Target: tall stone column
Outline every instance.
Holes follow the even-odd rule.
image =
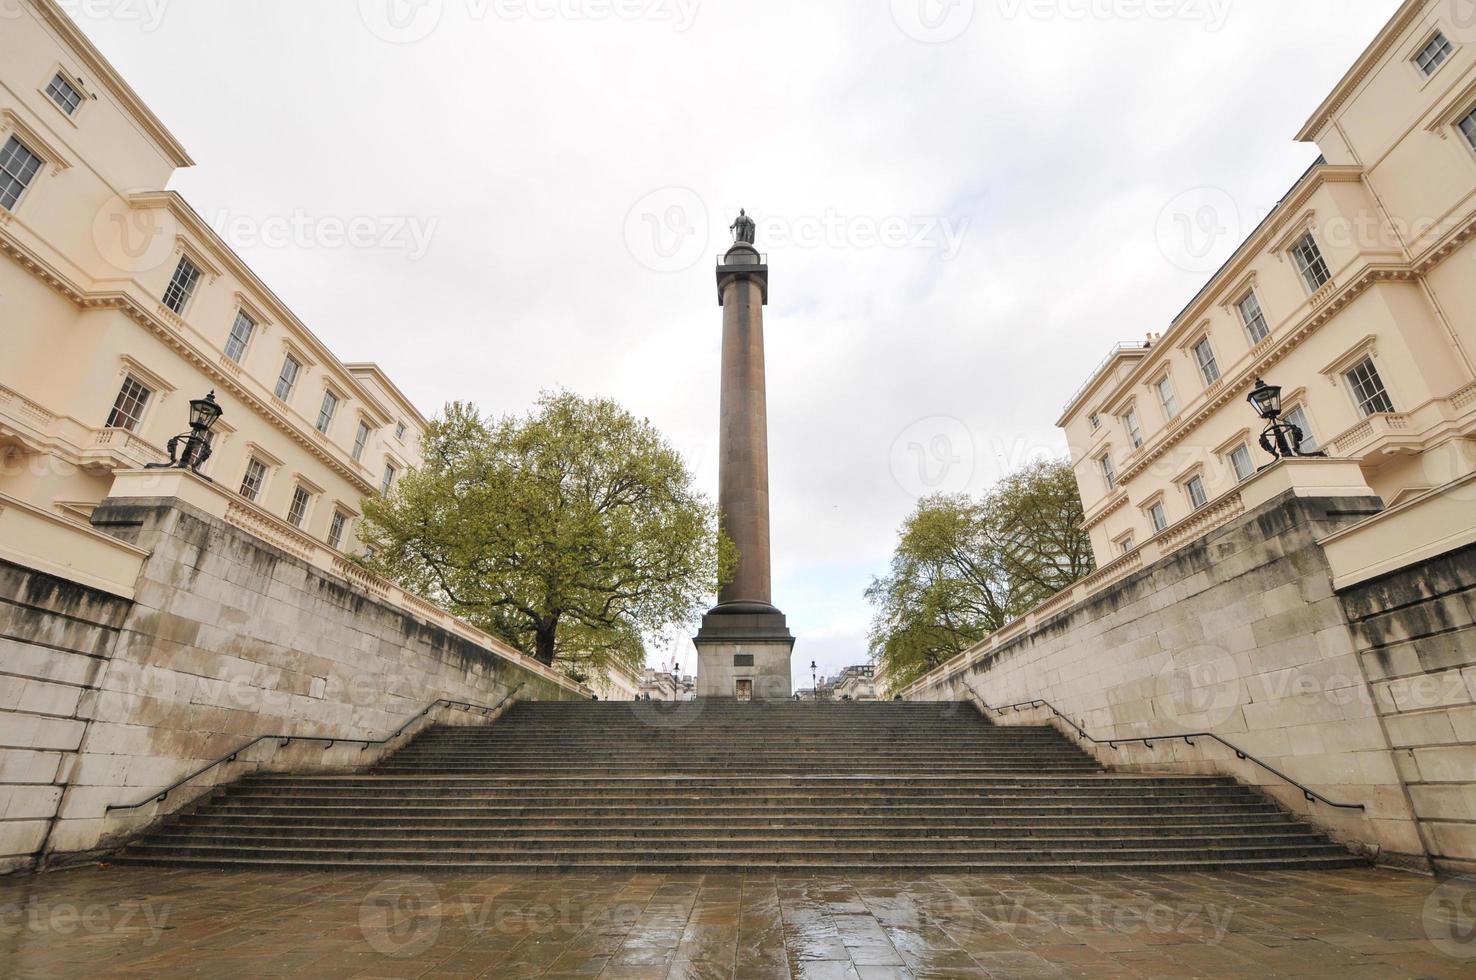
[[[790,698],[792,692],[790,660],[795,642],[783,614],[772,605],[766,391],[763,319],[768,297],[768,266],[752,243],[740,241],[725,254],[717,269],[718,298],[723,312],[719,461],[719,502],[724,530],[737,548],[738,558],[734,578],[720,593],[719,604],[704,617],[702,629],[694,640],[699,652],[698,693],[701,697],[731,697],[749,695],[758,699]]]

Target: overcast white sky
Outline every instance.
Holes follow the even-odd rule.
[[[886,569],[897,526],[923,491],[981,489],[1034,453],[1066,453],[1055,422],[1063,405],[1113,343],[1161,330],[1317,154],[1291,138],[1396,8],[1394,0],[248,0],[62,0],[74,17],[198,160],[172,184],[227,236],[262,277],[345,360],[377,360],[428,415],[458,397],[494,412],[522,412],[544,387],[615,397],[669,434],[714,493],[720,315],[711,267],[740,205],[755,213],[772,274],[767,326],[776,597],[797,632],[796,678],[865,661],[866,585]],[[332,222],[356,219],[373,232],[344,246]]]

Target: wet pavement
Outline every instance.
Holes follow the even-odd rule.
[[[998,877],[970,876],[741,877],[692,875],[388,877],[378,874],[223,873],[107,867],[0,879],[0,978],[114,977],[509,978],[871,978],[1174,977],[1476,977],[1476,881],[1447,881],[1374,870],[1305,873]]]

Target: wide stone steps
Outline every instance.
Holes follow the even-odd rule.
[[[640,790],[656,787],[745,792],[769,788],[867,789],[943,788],[960,790],[1014,788],[1043,789],[1088,788],[1100,792],[1137,790],[1161,787],[1188,789],[1230,788],[1244,792],[1254,792],[1231,780],[1210,776],[1128,776],[1111,773],[960,777],[913,774],[902,776],[879,774],[853,774],[839,775],[791,774],[763,777],[726,775],[718,777],[700,777],[661,775],[608,777],[599,775],[597,770],[587,776],[571,775],[552,777],[499,775],[496,771],[470,775],[428,774],[390,777],[377,772],[296,776],[267,774],[248,777],[232,785],[230,792],[273,786],[341,786],[397,788],[420,785],[465,787],[487,786],[519,789],[544,786],[563,789],[587,786]]]
[[[817,834],[820,840],[871,839],[887,836],[906,838],[1059,838],[1092,839],[1153,832],[1153,839],[1257,834],[1316,835],[1310,828],[1291,820],[1217,818],[1212,822],[1196,819],[1175,823],[1161,819],[1083,820],[1071,825],[1065,817],[1045,825],[1036,820],[992,821],[987,825],[971,821],[910,823],[877,820],[828,823],[822,835],[802,820],[743,823],[726,820],[611,821],[595,828],[575,822],[531,825],[480,818],[432,820],[407,820],[395,818],[307,821],[292,817],[243,820],[196,817],[161,830],[160,839],[186,834],[198,837],[226,834],[233,839],[256,837],[284,838],[372,836],[391,832],[406,840],[424,837],[476,837],[494,831],[509,839],[574,840],[596,833],[612,840],[664,840],[674,835],[686,838],[769,839]]]
[[[804,792],[720,793],[675,790],[656,794],[544,793],[496,793],[470,788],[410,788],[391,794],[346,788],[301,787],[229,795],[222,803],[318,802],[327,804],[341,802],[390,803],[409,807],[417,801],[443,803],[449,799],[464,803],[515,803],[523,807],[541,805],[582,806],[648,806],[716,799],[747,804],[898,803],[898,795],[881,791],[863,791],[823,793]],[[1095,793],[1088,788],[1054,790],[1049,803],[1165,801],[1218,802],[1253,801],[1255,797],[1232,788],[1199,790],[1164,787],[1133,792]],[[948,805],[1042,801],[1036,793],[1012,792],[951,792],[943,790],[914,789],[907,794],[906,801]]]
[[[856,873],[886,870],[947,873],[1108,872],[1316,869],[1356,865],[1362,860],[1290,817],[1267,798],[1224,777],[1114,774],[1052,728],[998,728],[967,706],[702,702],[694,704],[522,704],[490,728],[432,729],[370,771],[299,776],[261,774],[221,789],[119,854],[118,862],[244,868],[520,872]]]
[[[1268,815],[1280,814],[1273,805],[1234,801],[1218,804],[1193,804],[1149,806],[1083,804],[1079,806],[1056,806],[1031,803],[1020,805],[919,805],[904,802],[880,805],[814,805],[785,801],[766,806],[745,804],[716,807],[709,804],[648,806],[496,806],[488,804],[450,806],[431,804],[397,809],[398,814],[415,817],[478,814],[539,820],[563,817],[602,822],[613,818],[641,818],[663,813],[688,817],[726,816],[732,819],[769,818],[786,815],[801,816],[812,820],[850,815],[867,816],[991,819],[1002,816],[1026,816],[1044,821],[1070,815],[1089,815],[1131,817],[1165,813],[1211,817],[1228,812],[1253,812]],[[384,802],[375,800],[357,806],[331,805],[220,804],[219,812],[244,815],[293,814],[303,817],[349,817],[368,812],[384,812]]]
[[[531,856],[524,850],[509,858],[450,852],[374,852],[366,854],[305,854],[287,849],[266,850],[250,849],[181,853],[176,849],[143,844],[116,860],[131,863],[275,870],[374,871],[462,874],[608,873],[757,874],[852,874],[879,873],[1010,875],[1015,874],[1248,872],[1287,870],[1328,870],[1361,866],[1368,863],[1340,849],[1334,854],[1310,854],[1300,847],[1265,855],[1242,852],[1207,855],[1197,851],[1179,854],[1156,848],[1137,852],[1103,853],[1093,850],[1057,854],[970,852],[952,848],[929,854],[892,855],[888,852],[818,855],[810,851],[769,854],[727,851],[709,857],[701,854],[606,855],[601,858]]]
[[[1334,855],[1340,848],[1311,834],[1267,834],[1161,840],[1153,836],[1129,838],[1058,838],[1031,840],[961,837],[885,837],[837,840],[814,836],[777,835],[766,840],[730,840],[719,837],[676,838],[658,842],[647,839],[550,838],[537,841],[508,840],[493,844],[460,838],[381,836],[366,835],[350,838],[316,835],[292,839],[290,849],[362,855],[379,851],[404,857],[431,852],[453,852],[460,855],[548,858],[561,861],[599,856],[616,847],[621,853],[652,856],[690,855],[706,857],[750,853],[762,859],[773,855],[822,851],[830,856],[894,852],[898,857],[926,855],[929,860],[965,853],[1001,856],[1026,852],[1055,859],[1066,853],[1157,851],[1162,854],[1248,855],[1264,857],[1292,849]],[[153,840],[153,846],[174,848],[182,853],[210,853],[281,849],[285,842],[273,836],[235,836],[215,839],[186,834],[164,834]]]

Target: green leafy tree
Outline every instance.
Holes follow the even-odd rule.
[[[888,576],[875,580],[865,595],[876,610],[870,632],[870,651],[900,687],[963,652],[1095,569],[1089,538],[1081,528],[1083,511],[1073,471],[1066,461],[1044,461],[1010,475],[979,501],[966,496],[937,496],[924,499],[903,524]]]
[[[361,537],[369,549],[371,569],[433,600],[536,659],[583,677],[602,676],[615,660],[637,668],[645,663],[644,639],[669,624],[691,622],[716,590],[732,561],[730,544],[720,542],[716,509],[696,490],[684,460],[648,422],[636,419],[614,401],[546,393],[527,417],[483,418],[472,404],[452,403],[424,435],[424,466],[404,476],[389,495],[367,500]]]

